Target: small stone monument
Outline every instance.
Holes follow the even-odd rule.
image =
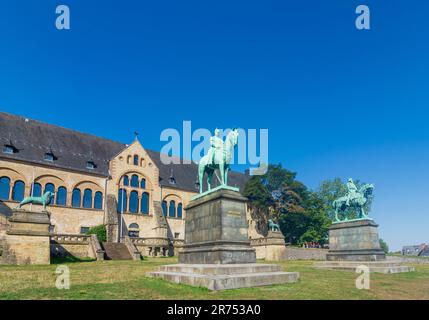
[[[279,225],[276,223],[274,223],[272,219],[268,219],[267,228],[268,229],[265,236],[254,238],[251,241],[252,247],[256,249],[256,253],[257,259],[263,259],[271,261],[280,261],[285,260],[286,253],[286,249],[285,238],[280,229]]]
[[[13,210],[13,214],[8,220],[9,225],[6,231],[3,263],[8,264],[50,264],[50,234],[49,230],[50,224],[50,213],[45,209],[50,202],[53,196],[53,192],[47,192],[41,197],[30,197],[23,200],[17,208]],[[34,204],[41,204],[44,211],[38,212],[29,211],[21,208],[21,206],[29,203]]]
[[[295,282],[299,279],[299,272],[283,272],[281,266],[270,264],[262,264],[256,263],[256,252],[250,245],[245,208],[246,198],[239,193],[237,188],[226,186],[228,170],[221,171],[221,185],[211,190],[209,182],[209,190],[194,197],[186,207],[185,230],[185,242],[183,248],[179,254],[179,264],[162,266],[158,271],[149,273],[148,276],[159,277],[173,282],[205,287],[211,290],[221,290]],[[229,167],[232,149],[237,143],[238,130],[233,130],[228,135],[224,144],[216,140],[214,144],[221,147],[209,151],[209,156],[203,157],[199,164],[200,182],[205,172],[213,173],[214,169],[221,163],[221,167]]]

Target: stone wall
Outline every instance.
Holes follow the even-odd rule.
[[[389,260],[399,260],[404,263],[421,264],[429,264],[429,258],[423,257],[416,257],[404,256],[400,256],[394,255],[396,256],[386,256],[386,259]]]
[[[97,256],[93,249],[91,245],[91,236],[87,235],[55,235],[51,236],[50,247],[50,251],[52,256],[57,257],[62,257],[71,256],[79,258],[92,258],[96,260]]]
[[[307,248],[302,248],[287,246],[285,252],[284,260],[326,260],[326,255],[329,251],[327,249]]]

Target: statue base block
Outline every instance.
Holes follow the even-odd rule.
[[[50,232],[49,234],[50,218],[48,212],[32,212],[20,209],[21,210],[14,210],[12,217],[9,218],[9,226],[7,230],[5,239],[6,245],[3,263],[10,264],[50,264]]]
[[[269,231],[266,237],[257,238],[251,240],[251,245],[256,251],[256,255],[257,259],[263,259],[273,261],[280,261],[285,259],[286,250],[285,239],[282,233],[278,231]]]
[[[229,264],[252,263],[256,262],[256,254],[254,249],[250,246],[250,242],[248,238],[248,228],[246,219],[245,204],[247,199],[238,192],[231,190],[221,188],[213,192],[209,193],[190,202],[186,209],[185,232],[185,241],[183,249],[179,254],[179,262],[191,264]]]
[[[332,224],[329,229],[329,251],[327,255],[327,261],[377,261],[386,259],[384,251],[381,248],[379,243],[378,226],[373,220],[359,220]]]

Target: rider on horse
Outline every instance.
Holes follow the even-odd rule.
[[[218,151],[222,151],[223,153],[223,145],[224,143],[220,135],[220,130],[216,128],[214,134],[215,135],[210,138],[210,144],[211,146],[208,152],[208,157],[210,161],[210,164],[214,165],[215,164],[216,152]]]
[[[349,178],[347,184],[348,194],[347,192],[346,198],[347,196],[346,205],[348,206],[350,205],[350,201],[356,198],[359,194],[358,189],[353,181],[353,179],[351,178]]]

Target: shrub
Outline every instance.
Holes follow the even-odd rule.
[[[387,254],[388,252],[389,254],[389,248],[387,244],[384,240],[380,238],[379,240],[381,249]]]
[[[96,226],[89,229],[87,233],[88,235],[93,234],[97,235],[98,240],[101,242],[105,242],[107,241],[106,226],[104,225],[98,225],[100,226]]]

